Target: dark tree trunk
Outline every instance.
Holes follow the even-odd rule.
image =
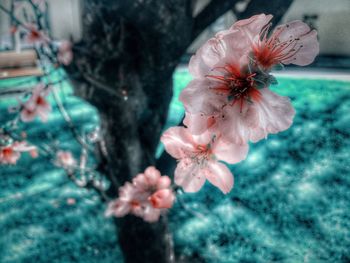
[[[85,0],[83,14],[83,37],[81,42],[74,46],[75,59],[72,66],[67,69],[72,78],[76,94],[84,98],[99,110],[105,143],[100,149],[101,155],[101,171],[105,172],[112,184],[110,194],[116,197],[118,187],[126,181],[130,181],[136,174],[142,172],[147,166],[156,164],[155,153],[166,118],[170,101],[172,97],[172,75],[181,57],[196,35],[219,16],[234,6],[235,0],[220,0],[204,9],[196,18],[192,17],[192,0]],[[163,217],[157,223],[149,224],[131,215],[121,219],[116,219],[120,245],[126,262],[175,262],[172,241],[167,224],[167,218]],[[204,24],[199,21],[200,17],[206,17]],[[209,12],[214,7],[215,12]]]
[[[169,104],[172,97],[172,75],[180,57],[191,40],[191,17],[187,12],[187,1],[177,1],[173,3],[168,1],[98,1],[85,1],[83,20],[84,33],[82,42],[74,47],[75,55],[74,65],[68,70],[73,76],[76,93],[87,100],[98,109],[101,119],[106,145],[105,168],[112,184],[111,192],[115,197],[118,186],[144,170],[147,166],[155,164],[155,153],[163,127],[165,123]],[[174,262],[174,256],[171,237],[167,223],[167,218],[163,217],[157,223],[149,224],[131,215],[121,219],[116,219],[120,245],[126,262]]]

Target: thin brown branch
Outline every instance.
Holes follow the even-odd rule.
[[[291,4],[292,4],[293,0],[279,0],[269,1],[268,5],[266,1],[256,0],[251,0],[248,4],[246,8],[243,12],[238,12],[233,9],[234,12],[237,18],[238,19],[236,20],[249,18],[251,16],[261,13],[270,14],[274,15],[272,22],[276,25],[282,18],[287,11]]]
[[[215,20],[226,12],[230,10],[231,10],[238,0],[212,0],[194,19],[193,29],[192,34],[192,40],[193,40],[204,30],[214,22],[215,22]]]

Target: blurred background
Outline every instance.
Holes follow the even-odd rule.
[[[285,23],[289,21],[296,20],[306,21],[309,25],[317,30],[320,37],[320,56],[337,56],[346,57],[350,56],[350,52],[347,44],[350,40],[350,33],[347,26],[350,22],[349,12],[350,4],[348,0],[337,0],[332,3],[326,0],[311,0],[307,1],[299,0],[294,0],[293,2],[281,19],[280,23]],[[58,1],[52,0],[48,2],[48,12],[50,30],[54,38],[59,39],[73,39],[75,42],[81,40],[82,34],[82,10],[83,1],[79,0],[62,0]],[[209,38],[219,31],[227,28],[237,20],[233,11],[228,11],[207,28],[188,49],[189,54],[193,53]],[[9,29],[10,29],[11,20],[3,11],[0,15],[0,28],[1,44],[2,48],[9,47],[10,39]],[[211,0],[200,0],[195,2],[194,15],[199,13]],[[244,10],[250,0],[243,0],[235,4],[231,9],[240,10]],[[10,7],[11,0],[2,0],[4,6]]]
[[[294,0],[282,16],[279,24],[294,20],[302,20],[317,30],[320,44],[320,53],[313,64],[303,67],[286,66],[282,71],[274,72],[279,83],[270,89],[281,95],[290,97],[297,114],[291,128],[250,146],[249,158],[231,168],[235,176],[235,187],[229,195],[224,196],[215,188],[208,184],[197,194],[179,193],[175,207],[169,211],[169,222],[174,241],[176,256],[184,262],[350,262],[350,80],[350,0]],[[113,220],[104,217],[105,206],[94,192],[79,188],[67,179],[63,171],[40,159],[33,161],[29,158],[22,158],[17,166],[0,166],[0,262],[124,262]],[[238,2],[201,33],[187,49],[173,75],[173,94],[165,128],[178,125],[184,114],[183,106],[178,100],[179,94],[191,79],[187,69],[189,58],[202,44],[216,33],[229,27],[235,22],[237,12],[244,12],[250,0]],[[50,0],[45,13],[50,33],[55,40],[67,39],[77,44],[83,37],[83,0]],[[88,131],[99,125],[99,117],[96,108],[73,93],[73,89],[69,80],[60,84],[60,95],[77,126],[84,131]],[[79,146],[70,136],[58,109],[54,107],[48,123],[44,125],[38,122],[29,124],[25,127],[29,136],[38,142],[50,138],[77,153]],[[11,31],[11,18],[0,10],[0,51],[14,50],[14,40]],[[33,76],[5,78],[0,78],[0,92],[36,84],[37,78]],[[1,123],[12,118],[7,109],[17,103],[17,97],[7,92],[0,97]],[[194,1],[193,16],[200,13],[209,4],[210,0]],[[50,77],[56,79],[66,76],[65,69],[60,69]],[[1,5],[11,9],[11,0],[1,0]],[[24,6],[18,17],[24,16],[23,8],[30,15],[31,9]],[[156,157],[162,156],[163,149],[159,144]],[[23,42],[21,47],[29,48],[30,44]],[[268,5],[274,1],[263,1]]]

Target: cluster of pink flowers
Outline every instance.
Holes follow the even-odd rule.
[[[70,64],[72,62],[73,58],[72,45],[70,41],[64,40],[56,45],[51,45],[52,51],[55,53],[52,55],[56,56],[56,59],[58,63],[66,66]],[[27,26],[26,24],[26,34],[25,39],[28,43],[48,46],[48,45],[52,44],[52,40],[42,31],[38,30],[36,26],[32,24],[28,24]],[[15,32],[14,30],[13,33]]]
[[[123,186],[119,188],[119,196],[115,201],[110,202],[106,211],[106,216],[122,217],[128,214],[132,214],[142,218],[148,222],[155,222],[159,219],[161,212],[171,207],[172,207],[175,197],[171,187],[171,179],[167,176],[161,176],[160,172],[154,167],[150,166],[142,173],[137,175],[132,181],[132,183],[126,182]]]
[[[256,142],[264,138],[269,134],[286,130],[291,126],[295,112],[288,98],[277,95],[269,89],[269,84],[275,81],[270,72],[275,65],[282,64],[294,64],[303,66],[309,64],[313,61],[319,50],[316,31],[311,29],[304,23],[300,21],[295,21],[276,27],[272,34],[269,34],[271,15],[260,14],[234,23],[230,29],[217,33],[215,37],[208,40],[190,60],[189,69],[193,79],[180,95],[180,99],[183,103],[186,111],[184,122],[185,127],[174,127],[167,130],[161,138],[167,152],[179,161],[175,174],[175,183],[181,186],[188,192],[196,192],[202,187],[206,179],[219,188],[223,193],[227,193],[233,188],[233,176],[229,170],[221,161],[233,164],[245,159],[248,149],[248,141]]]
[[[25,41],[30,44],[41,44],[45,45],[49,43],[50,42],[50,38],[42,31],[38,29],[36,25],[29,23],[30,24],[26,24],[26,30]]]
[[[20,115],[22,121],[25,122],[29,122],[33,121],[36,117],[37,116],[44,122],[46,122],[49,114],[51,110],[51,105],[47,102],[46,97],[47,96],[49,92],[49,88],[47,88],[44,84],[40,83],[33,90],[31,96],[22,106],[21,112]]]
[[[19,159],[20,159],[22,151],[23,152],[29,152],[32,157],[36,158],[38,154],[37,151],[36,147],[31,145],[28,145],[26,141],[17,141],[5,146],[0,146],[0,164],[16,164]]]

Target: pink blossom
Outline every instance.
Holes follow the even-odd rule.
[[[189,129],[182,127],[173,127],[165,131],[161,138],[167,152],[179,161],[175,173],[175,183],[183,187],[186,192],[197,192],[204,184],[206,179],[221,190],[225,194],[231,191],[233,184],[233,176],[230,171],[220,160],[233,164],[245,159],[248,151],[248,145],[238,145],[227,142],[216,136],[212,136],[207,131],[199,136],[195,136],[190,133]]]
[[[62,41],[59,46],[58,51],[57,58],[60,63],[64,65],[69,65],[71,62],[73,58],[72,46],[70,42],[68,41]]]
[[[163,210],[172,207],[175,197],[173,192],[170,188],[171,184],[171,179],[167,176],[161,176],[160,172],[154,167],[150,166],[143,173],[139,174],[133,179],[132,184],[128,182],[123,186],[119,188],[119,197],[110,203],[105,214],[109,216],[113,215],[117,217],[122,217],[129,213],[142,218],[148,222],[154,222],[158,220]]]
[[[58,151],[56,154],[56,163],[57,165],[62,167],[66,169],[68,169],[73,167],[76,165],[76,161],[73,156],[71,152],[69,151]]]
[[[32,94],[30,98],[27,102],[24,103],[23,108],[21,111],[21,115],[20,116],[22,121],[25,122],[29,122],[34,120],[36,116],[40,116],[39,117],[43,122],[47,121],[48,115],[51,110],[51,105],[47,102],[46,97],[49,91],[46,89],[44,84],[38,84],[33,90]]]
[[[276,133],[289,128],[292,123],[295,112],[288,98],[280,96],[267,89],[271,77],[268,73],[254,67],[249,58],[249,53],[252,49],[250,39],[242,32],[259,32],[260,28],[251,25],[251,20],[243,22],[237,22],[230,30],[218,35],[203,45],[191,59],[189,69],[194,78],[181,93],[179,99],[183,102],[186,112],[191,115],[191,119],[186,121],[186,125],[194,135],[198,135],[207,129],[216,134],[221,134],[225,140],[238,144],[245,144],[250,140],[255,142],[266,137],[270,133]],[[266,21],[265,17],[259,17],[260,23]],[[245,31],[241,28],[248,28]]]
[[[288,64],[294,64],[304,66],[312,63],[319,51],[319,44],[317,38],[317,33],[315,30],[311,30],[308,25],[300,21],[294,21],[281,25],[277,26],[269,37],[269,30],[272,24],[268,22],[272,19],[272,15],[259,14],[247,19],[238,21],[232,26],[232,30],[236,29],[246,34],[252,44],[254,58],[258,64],[265,69],[269,69],[274,65],[279,63]]]
[[[30,156],[33,158],[37,158],[39,155],[37,148],[33,148],[33,149],[29,151]]]
[[[133,179],[133,183],[135,187],[141,191],[152,192],[157,190],[169,188],[171,184],[171,179],[167,176],[161,176],[160,172],[153,166],[149,166],[144,172],[144,173],[139,174]]]
[[[169,189],[161,189],[157,191],[152,195],[148,198],[148,199],[154,208],[160,208],[158,209],[165,208],[171,208],[173,204],[174,200],[174,196],[173,192]]]
[[[36,151],[36,147],[34,146],[28,145],[26,141],[19,142],[18,141],[6,146],[0,146],[0,163],[3,164],[16,164],[20,157],[22,152],[29,152]]]
[[[227,65],[222,68],[213,69],[212,74],[196,79],[192,80],[180,95],[180,99],[184,104],[186,111],[192,115],[191,121],[185,119],[186,124],[196,136],[207,129],[214,133],[221,134],[227,140],[233,143],[242,144],[246,143],[250,140],[255,142],[267,137],[268,133],[277,133],[290,127],[292,123],[295,112],[288,98],[280,96],[274,93],[267,88],[258,89],[258,83],[254,80],[255,73],[246,73],[242,67]]]
[[[217,33],[214,37],[210,39],[200,48],[197,51],[191,58],[189,64],[189,71],[194,78],[202,78],[207,75],[211,73],[214,69],[225,67],[227,64],[232,65],[240,65],[248,63],[248,58],[247,54],[251,51],[250,42],[247,38],[245,38],[242,32],[236,29],[230,29]]]
[[[114,200],[115,201],[110,202],[105,213],[106,216],[111,216],[122,217],[130,213],[131,214],[141,217],[143,217],[143,211],[141,199],[139,193],[138,189],[135,188],[135,186],[128,182],[125,185],[119,188],[119,195],[118,199]]]
[[[184,123],[191,131],[195,135],[199,135],[207,130],[213,133],[220,133],[224,139],[230,142],[238,144],[244,144],[249,141],[256,142],[267,137],[268,134],[275,134],[289,128],[293,122],[295,111],[290,102],[289,98],[277,95],[267,88],[264,88],[259,90],[255,89],[255,94],[245,100],[243,99],[237,100],[232,103],[225,103],[221,104],[221,110],[207,115],[198,113],[196,114],[187,113]]]
[[[51,41],[50,40],[46,35],[45,33],[41,31],[33,24],[27,24],[25,28],[26,28],[27,32],[26,33],[25,39],[28,43],[33,44],[37,43],[40,44],[46,44]]]

